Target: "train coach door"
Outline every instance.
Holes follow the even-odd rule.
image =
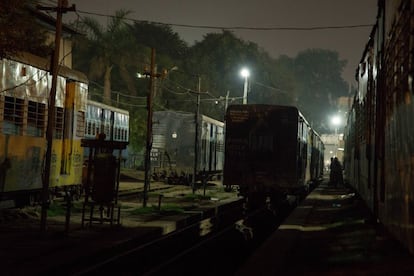
[[[274,180],[273,174],[275,167],[280,166],[277,163],[277,158],[274,157],[275,152],[274,143],[274,129],[271,128],[265,115],[261,114],[255,123],[251,128],[249,134],[249,160],[252,171],[252,175],[255,183],[259,187],[272,187]]]
[[[61,161],[60,174],[70,174],[71,160],[72,149],[74,122],[73,118],[74,116],[74,99],[75,95],[74,90],[75,83],[67,83],[65,98],[64,111],[63,113],[57,112],[56,115],[57,127],[60,125],[58,121],[63,121],[62,132],[62,144]]]
[[[66,90],[64,110],[61,117],[62,123],[62,135],[61,137],[62,141],[60,166],[60,175],[66,175],[68,176],[61,180],[63,185],[76,184],[80,184],[82,176],[82,161],[83,151],[80,144],[82,139],[85,135],[85,117],[87,93],[87,86],[78,82],[68,82],[66,86]],[[58,113],[57,114],[57,120],[60,120]]]
[[[307,127],[302,118],[298,118],[298,133],[297,138],[298,142],[297,147],[297,183],[301,186],[306,183],[307,175],[306,169],[307,165],[307,157],[306,159],[307,153],[307,141],[308,131]]]
[[[209,138],[210,144],[210,150],[209,157],[210,155],[209,162],[209,171],[214,171],[216,167],[216,143],[215,145],[216,138],[215,140],[216,132],[216,127],[213,125],[211,125],[210,132],[210,140]]]

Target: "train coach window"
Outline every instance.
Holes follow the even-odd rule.
[[[124,141],[128,141],[129,139],[128,129],[124,129],[124,133],[123,138],[124,136]]]
[[[45,104],[31,101],[29,101],[28,104],[27,130],[27,135],[32,136],[41,137],[44,135],[45,127],[45,114],[46,106]]]
[[[113,135],[114,135],[113,139],[116,141],[118,141],[120,138],[119,139],[120,135],[120,129],[118,127],[114,126],[113,131]]]
[[[64,116],[64,112],[63,108],[57,107],[56,106],[55,113],[55,132],[54,137],[55,139],[59,139],[63,138],[63,134]]]
[[[116,140],[122,140],[123,136],[122,138],[122,134],[121,131],[123,131],[119,128],[117,128],[116,131]]]
[[[92,129],[90,134],[94,136],[98,135],[96,134],[99,133],[99,130],[95,122],[92,122]]]
[[[5,96],[4,110],[3,133],[10,134],[22,134],[23,126],[24,103],[25,100],[12,97]]]
[[[112,133],[111,132],[110,124],[109,123],[105,123],[104,128],[104,132],[107,138],[110,138]]]
[[[85,113],[80,111],[78,111],[77,114],[77,119],[76,117],[77,122],[76,127],[76,136],[79,137],[84,137],[85,135]],[[88,128],[89,130],[89,127]]]
[[[92,131],[92,123],[89,121],[87,121],[86,124],[86,134],[87,136],[91,135]]]

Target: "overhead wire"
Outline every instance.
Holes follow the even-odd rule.
[[[341,29],[345,29],[362,28],[373,27],[375,24],[357,24],[347,25],[325,26],[320,26],[298,27],[259,27],[237,26],[219,26],[203,25],[189,24],[167,23],[155,21],[139,20],[131,18],[123,18],[126,20],[134,22],[143,23],[149,23],[157,25],[161,25],[175,27],[195,28],[200,29],[205,29],[228,30],[242,30],[265,31],[313,31],[318,30]],[[93,12],[78,10],[77,12],[79,13],[96,16],[116,18],[118,17],[115,15],[111,15]]]
[[[279,88],[270,86],[256,81],[253,81],[252,83],[266,88],[277,91],[278,92],[284,94],[288,93],[287,91]]]
[[[175,91],[172,89],[168,87],[164,86],[159,86],[159,88],[161,88],[173,94],[178,95],[189,95],[189,92],[179,92]]]
[[[132,107],[136,107],[143,108],[147,106],[145,102],[145,104],[134,104],[129,102],[121,101],[116,100],[111,98],[112,99],[107,99],[112,103],[110,104],[114,106],[121,105]],[[93,91],[88,91],[89,95],[92,96],[98,97],[102,100],[101,101],[105,98],[104,97],[101,93],[97,93]]]
[[[169,79],[166,79],[169,81],[173,83],[179,87],[185,90],[187,92],[178,92],[164,85],[158,86],[163,89],[164,89],[169,92],[178,95],[186,95],[195,94],[206,95],[210,97],[209,99],[199,99],[202,101],[222,101],[226,99],[225,97],[221,96],[218,97],[210,93],[209,91],[203,92],[196,91],[188,88],[186,88],[179,84]],[[227,99],[230,101],[239,100],[237,99],[241,99],[244,97],[228,97]],[[266,87],[282,91],[282,90],[273,87],[267,86]],[[175,99],[173,100],[180,101],[194,101],[192,100],[187,100],[189,99],[183,100],[179,100]]]
[[[170,82],[176,86],[177,87],[182,89],[187,92],[174,92],[177,93],[182,93],[183,95],[186,94],[188,95],[190,93],[198,93],[198,91],[188,88],[187,88],[176,82],[169,79],[164,79],[167,80],[169,82]],[[164,87],[163,85],[160,86]],[[171,88],[170,90],[172,90]]]
[[[146,98],[146,96],[135,96],[123,93],[124,92],[113,90],[111,90],[111,93],[114,94],[121,95],[121,96],[133,99],[145,100]],[[89,82],[98,87],[103,89],[104,87],[104,86],[94,81],[89,81]]]

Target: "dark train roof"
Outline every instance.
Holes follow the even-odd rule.
[[[228,107],[228,111],[235,109],[254,111],[267,110],[285,110],[298,114],[309,126],[309,124],[303,115],[296,106],[275,105],[265,104],[249,104],[245,105],[241,104],[239,105],[231,105]]]
[[[291,112],[297,114],[305,123],[307,125],[311,128],[313,133],[319,137],[321,136],[311,127],[311,126],[304,116],[296,106],[277,105],[263,104],[248,104],[246,105],[240,104],[236,105],[230,105],[227,110],[227,112],[231,111],[233,109],[238,110],[236,109],[243,110],[248,110],[250,111],[272,109],[279,110],[283,110],[283,109]]]
[[[287,110],[291,110],[291,112],[298,112],[296,113],[300,114],[300,112],[297,107],[293,106],[278,105],[264,104],[248,104],[246,105],[240,104],[236,105],[230,105],[228,108],[228,110],[233,109],[238,109],[254,111],[257,110],[270,110],[268,109],[277,110],[283,110],[283,109]]]
[[[88,105],[92,105],[100,108],[110,110],[127,115],[129,115],[129,111],[128,110],[119,108],[114,106],[108,105],[103,103],[88,99]]]

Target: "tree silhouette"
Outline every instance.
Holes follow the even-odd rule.
[[[129,72],[128,66],[137,66],[133,64],[140,52],[135,50],[135,43],[129,27],[125,22],[125,17],[131,12],[120,10],[115,12],[115,16],[111,17],[109,23],[104,27],[98,21],[93,18],[85,17],[81,23],[81,28],[85,33],[86,37],[79,37],[75,43],[75,57],[74,68],[85,72],[90,80],[95,81],[102,79],[104,84],[103,93],[103,99],[104,103],[111,104],[111,88],[113,71],[114,67],[118,67],[119,77],[123,79],[131,92],[136,91],[133,77]]]
[[[2,0],[0,3],[0,58],[13,56],[21,52],[28,52],[39,56],[46,57],[50,55],[52,50],[52,47],[46,43],[47,39],[46,30],[42,28],[36,19],[36,11],[34,7],[37,1],[31,0]]]

